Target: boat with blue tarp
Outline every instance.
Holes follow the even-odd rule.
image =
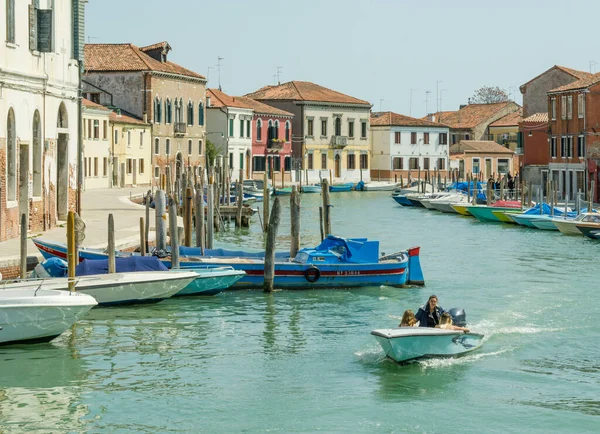
[[[336,184],[330,185],[329,188],[330,192],[347,192],[352,190],[354,186],[354,182],[347,182],[349,183]]]

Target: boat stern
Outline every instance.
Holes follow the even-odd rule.
[[[415,285],[424,286],[425,284],[419,256],[420,254],[420,247],[419,246],[415,247],[408,248],[408,269],[407,284],[411,285]]]

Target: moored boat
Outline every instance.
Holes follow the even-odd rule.
[[[301,189],[302,189],[302,193],[319,193],[319,195],[322,191],[322,189],[321,185],[316,184],[314,185],[303,185]]]
[[[572,219],[561,217],[555,217],[551,219],[554,224],[560,232],[566,235],[575,236],[580,236],[584,234],[577,228],[577,224],[588,222],[596,222],[600,221],[600,213],[593,212],[589,213],[585,212]]]
[[[292,191],[292,187],[285,187],[283,188],[274,188],[273,193],[273,195],[291,195]]]
[[[62,286],[60,290],[51,290],[40,287],[42,282],[28,282],[15,287],[13,283],[7,283],[0,287],[0,344],[48,342],[62,334],[93,307],[98,304],[92,296],[75,292],[65,291],[66,285]]]
[[[451,206],[456,212],[457,213],[464,216],[471,216],[473,215],[469,211],[471,207],[476,206],[471,204],[466,203],[464,204],[452,204]]]
[[[362,187],[362,191],[393,191],[401,185],[396,182],[374,181],[368,183],[364,183]]]
[[[576,225],[577,229],[585,236],[589,238],[597,240],[600,239],[600,223],[593,223],[581,223]]]
[[[520,209],[521,207],[521,202],[517,201],[496,201],[493,205],[489,206],[474,206],[469,209],[470,214],[482,222],[501,222],[493,213],[493,211],[500,211]]]
[[[333,184],[329,186],[330,193],[331,192],[344,192],[351,191],[354,185],[354,183],[353,182],[349,182],[347,183],[337,184]]]

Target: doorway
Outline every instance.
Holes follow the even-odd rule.
[[[135,159],[132,159],[132,186],[136,186],[137,184],[137,159],[133,158]]]
[[[340,178],[341,176],[341,158],[339,154],[336,154],[334,158],[335,162],[334,167],[334,175],[336,178]]]
[[[485,176],[488,180],[491,176],[492,178],[492,160],[488,158],[485,160],[486,168],[486,172]]]

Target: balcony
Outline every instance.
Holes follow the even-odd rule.
[[[268,142],[267,149],[271,151],[276,152],[283,150],[285,142],[282,139],[281,141],[277,139],[272,139]]]
[[[346,136],[339,136],[335,135],[331,137],[331,140],[330,145],[336,147],[343,147],[347,146],[348,142],[348,137]]]
[[[186,123],[182,122],[178,122],[174,123],[174,132],[175,136],[182,136],[186,134]]]

